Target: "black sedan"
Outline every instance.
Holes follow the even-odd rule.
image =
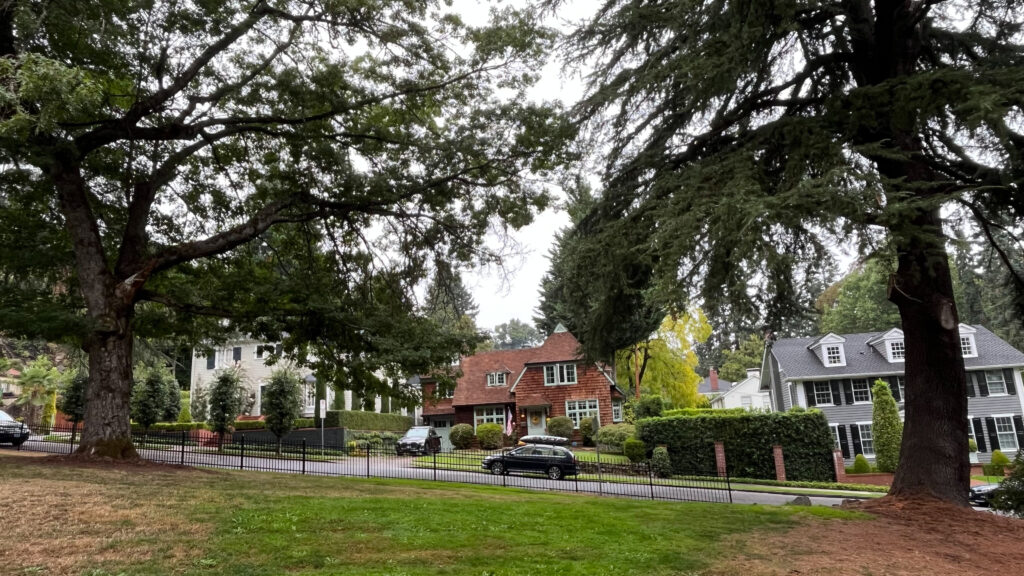
[[[0,411],[0,443],[10,443],[14,446],[19,446],[29,439],[30,433],[29,428],[24,424],[15,420],[5,412]]]
[[[573,453],[564,447],[539,444],[533,444],[520,447],[507,452],[487,456],[482,462],[482,468],[496,475],[502,475],[511,472],[528,472],[545,474],[553,480],[558,480],[568,476],[573,476],[579,474],[579,469]]]
[[[1000,486],[999,484],[984,484],[986,485],[972,486],[970,490],[969,500],[971,504],[978,506],[987,507],[991,505],[991,500]]]

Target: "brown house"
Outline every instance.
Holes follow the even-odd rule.
[[[462,358],[460,365],[462,374],[451,397],[432,399],[436,383],[427,378],[421,382],[425,400],[423,410],[424,423],[433,425],[445,440],[452,425],[463,423],[476,427],[484,423],[496,423],[502,426],[508,435],[519,437],[531,434],[545,434],[547,419],[558,416],[568,416],[578,428],[580,420],[589,416],[597,418],[600,425],[622,421],[624,394],[615,384],[612,369],[598,364],[585,362],[579,354],[579,341],[560,324],[541,346],[535,348],[489,351]],[[577,431],[574,440],[580,439]]]

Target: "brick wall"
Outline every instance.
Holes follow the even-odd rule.
[[[548,417],[566,416],[566,400],[581,400],[598,399],[600,425],[612,424],[610,381],[592,364],[579,363],[576,368],[577,374],[577,383],[572,385],[544,386],[543,366],[530,366],[517,384],[515,391],[516,398],[540,396],[546,399],[550,404]]]

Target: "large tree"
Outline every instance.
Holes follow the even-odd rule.
[[[657,252],[650,276],[633,278],[633,289],[647,289],[668,300],[696,301],[714,322],[720,308],[763,308],[769,322],[793,312],[803,282],[830,260],[830,243],[867,254],[882,249],[898,256],[889,282],[888,296],[898,308],[906,341],[906,426],[899,465],[890,493],[893,498],[928,495],[965,505],[969,480],[965,380],[957,330],[958,318],[948,260],[944,216],[968,220],[986,235],[1006,266],[1024,208],[1021,192],[1024,65],[1021,28],[1024,6],[1011,0],[976,2],[913,0],[797,0],[786,2],[695,0],[609,0],[573,34],[569,47],[574,62],[593,63],[589,94],[577,107],[577,117],[607,139],[603,197],[581,227],[608,245],[629,231],[630,242]],[[1019,267],[1012,276],[1018,290],[1024,283]]]
[[[12,0],[0,3],[0,205],[1,327],[17,334],[72,340],[89,354],[89,396],[80,453],[133,458],[128,418],[133,336],[196,339],[236,331],[279,342],[299,358],[316,357],[317,377],[370,372],[379,365],[419,372],[434,363],[449,364],[464,346],[453,338],[419,347],[432,328],[417,319],[409,297],[431,258],[458,262],[491,260],[477,241],[498,218],[516,228],[547,200],[537,180],[524,177],[560,164],[562,141],[568,133],[553,107],[533,104],[524,96],[551,36],[528,11],[501,10],[487,27],[469,27],[434,1],[227,0],[222,2],[155,3],[147,1]]]
[[[616,379],[624,389],[631,390],[637,400],[643,395],[655,395],[668,400],[675,408],[695,407],[697,403],[697,390],[701,377],[694,371],[699,362],[693,346],[707,339],[712,330],[701,310],[695,309],[673,316],[666,316],[657,330],[645,339],[618,351],[615,356]]]

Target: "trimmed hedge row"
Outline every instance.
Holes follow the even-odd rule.
[[[413,426],[413,417],[399,414],[358,411],[334,410],[328,410],[324,418],[326,427],[343,427],[354,430],[390,431],[403,433]]]
[[[202,422],[164,422],[162,423],[156,423],[150,426],[149,431],[174,432],[200,430],[208,429],[206,423]],[[132,431],[136,433],[142,433],[145,429],[140,425],[133,422],[131,425]]]
[[[798,481],[835,481],[832,459],[834,441],[824,414],[816,409],[801,413],[729,413],[722,411],[690,417],[681,416],[644,419],[637,422],[637,438],[644,442],[649,449],[659,445],[667,446],[674,473],[681,475],[714,475],[716,471],[714,448],[714,441],[722,441],[725,446],[727,468],[730,476],[737,477],[775,479],[775,472],[772,446],[777,444],[783,447],[787,479]]]
[[[743,408],[716,409],[710,408],[680,408],[676,409],[666,410],[662,415],[663,417],[686,416],[690,417],[699,415],[718,414],[742,414],[750,412]]]

